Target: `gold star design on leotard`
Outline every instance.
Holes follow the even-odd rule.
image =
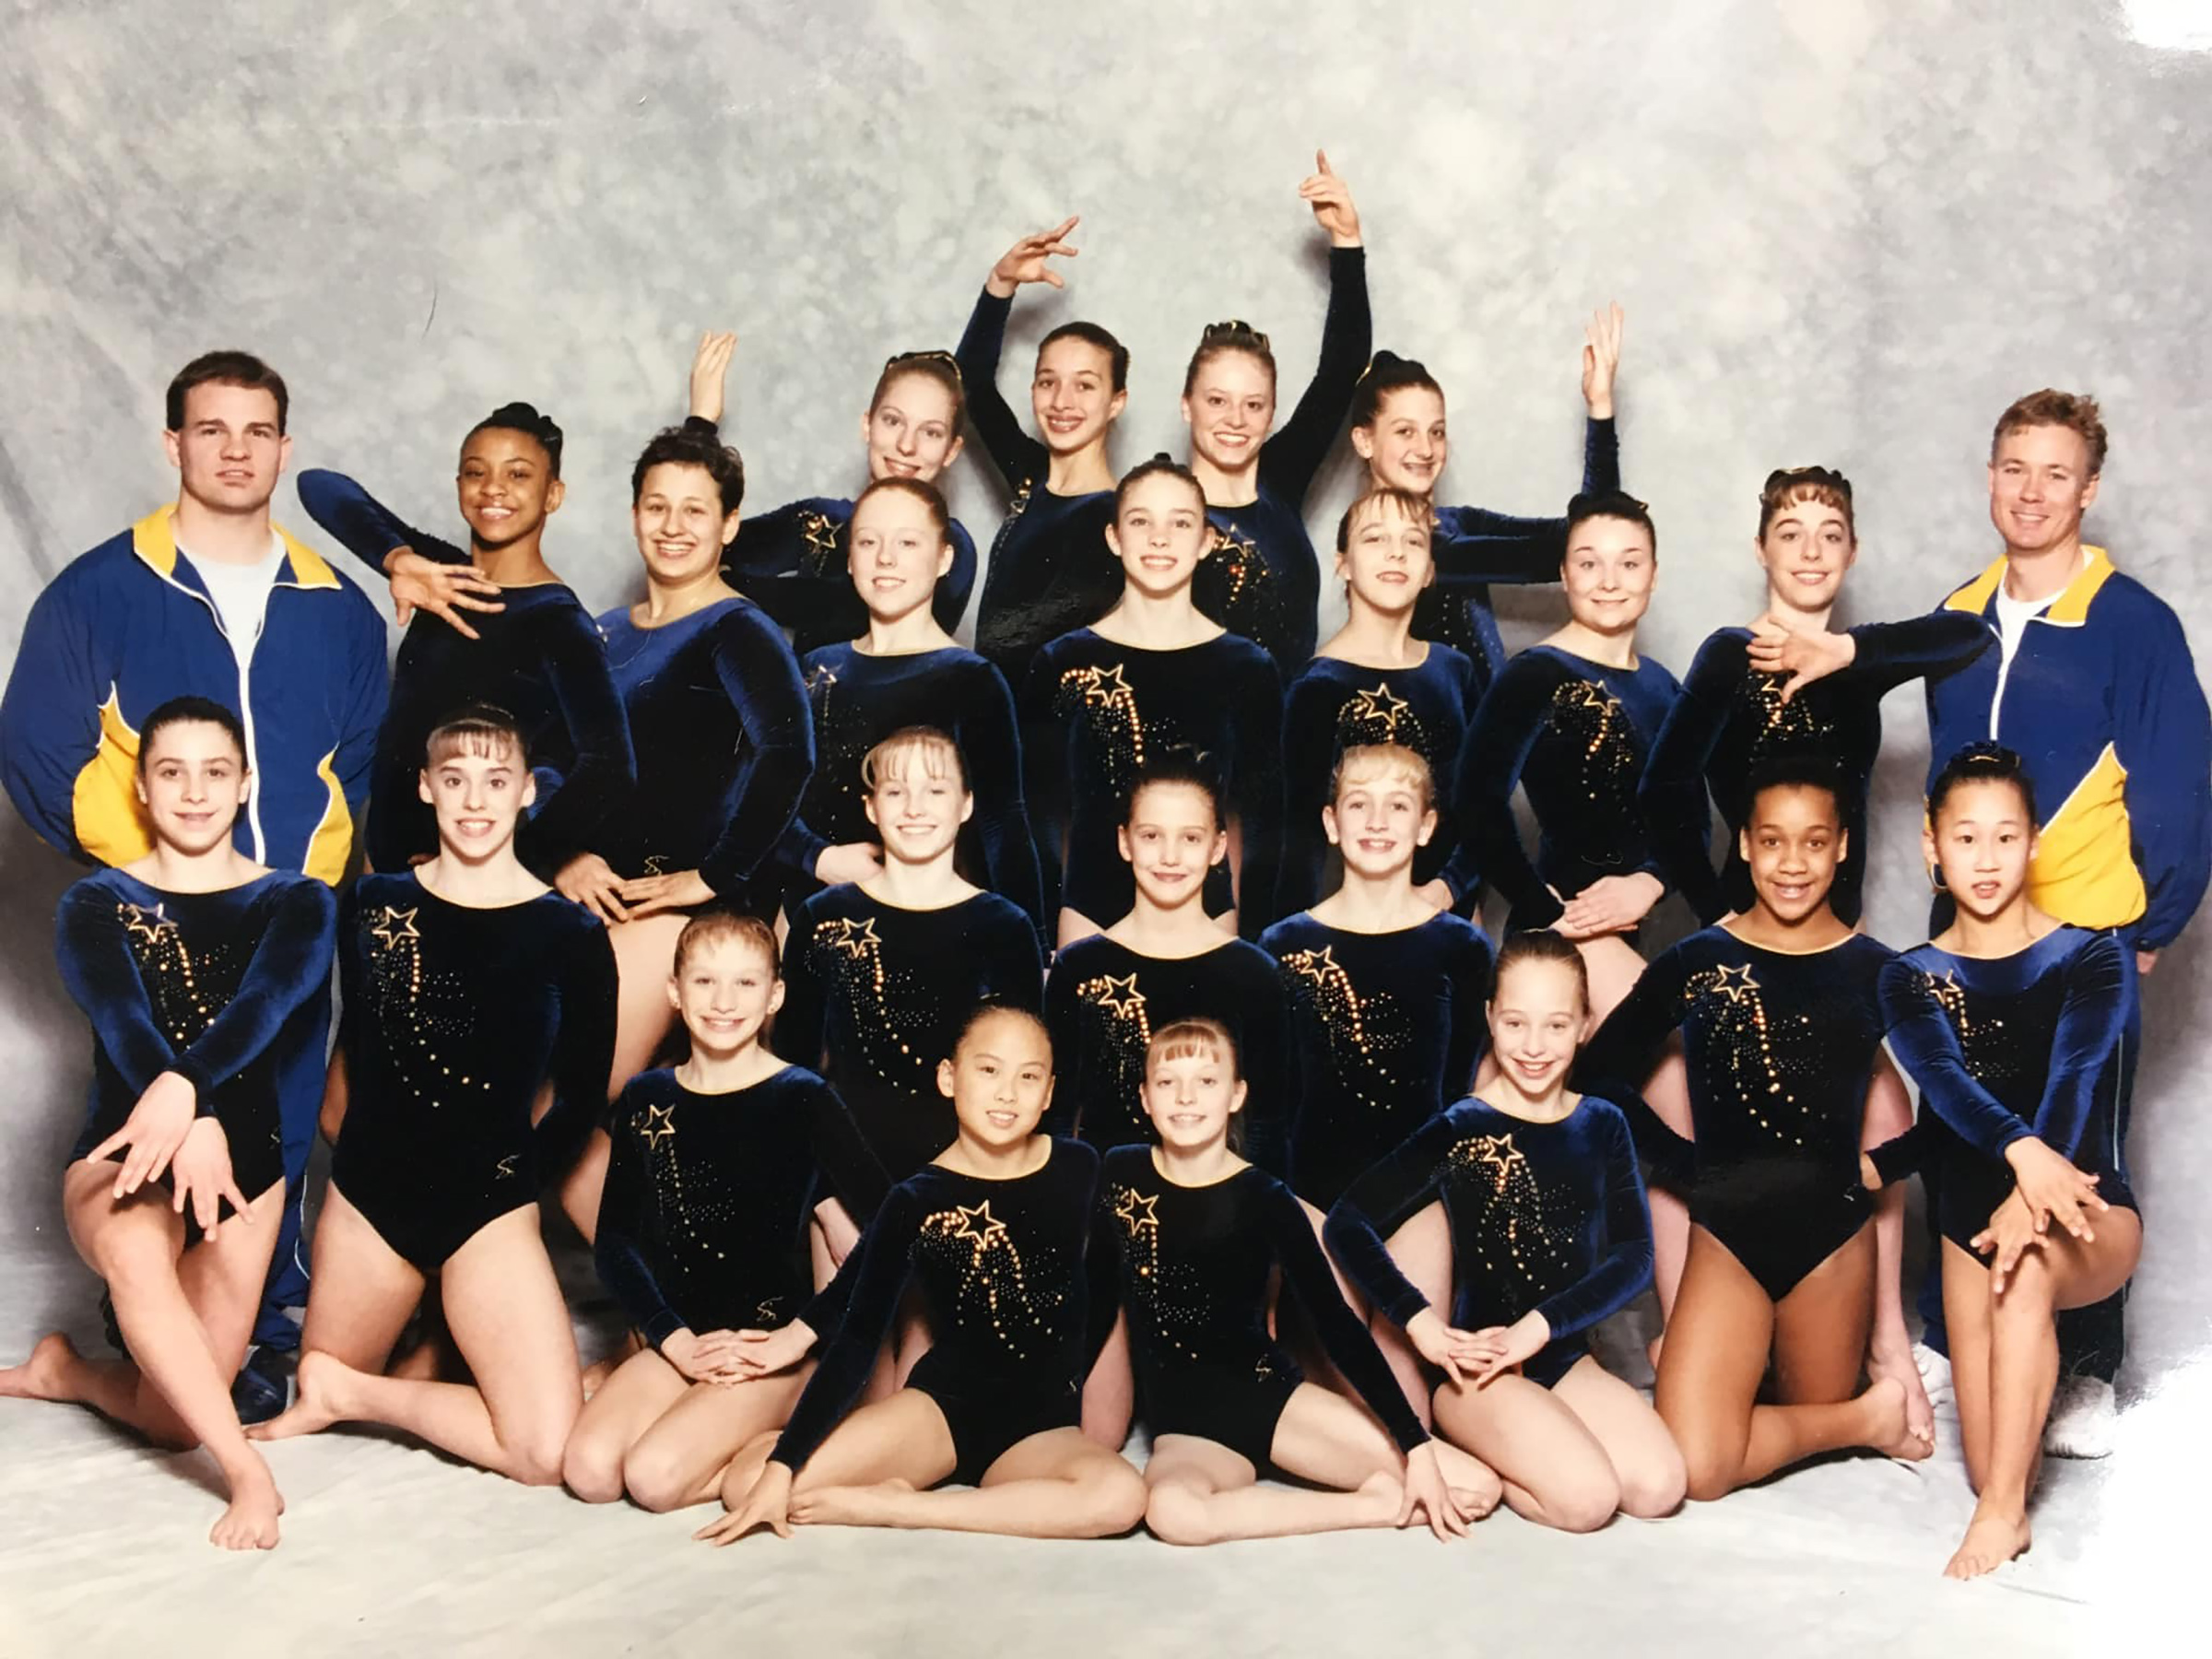
[[[1748,963],[1736,968],[1721,967],[1716,970],[1717,975],[1713,987],[1716,994],[1727,997],[1731,1002],[1740,1004],[1759,987],[1752,977],[1752,969]]]
[[[1114,1208],[1115,1217],[1123,1222],[1132,1239],[1143,1229],[1151,1229],[1157,1231],[1158,1224],[1156,1212],[1157,1195],[1141,1194],[1125,1188],[1121,1191]]]
[[[119,907],[127,934],[150,945],[159,941],[165,932],[173,935],[177,930],[176,923],[165,917],[163,903],[158,903],[149,909],[126,902]]]
[[[825,663],[817,665],[808,672],[807,686],[809,690],[826,690],[834,687],[838,682],[838,675]]]
[[[1399,719],[1411,706],[1406,700],[1394,696],[1385,680],[1371,690],[1358,690],[1353,699],[1352,712],[1358,720],[1381,722],[1388,735],[1395,738]]]
[[[1525,1162],[1523,1155],[1513,1145],[1511,1133],[1501,1135],[1478,1136],[1473,1144],[1477,1162],[1496,1171],[1500,1188],[1516,1164]]]
[[[1333,958],[1333,946],[1325,946],[1320,948],[1300,951],[1284,959],[1297,971],[1321,983],[1339,971]]]
[[[976,1206],[955,1206],[959,1220],[952,1236],[972,1242],[978,1257],[994,1242],[1004,1239],[1007,1231],[1006,1225],[990,1215],[990,1202],[987,1198]]]
[[[405,939],[417,939],[420,936],[415,924],[419,906],[403,912],[388,904],[382,910],[382,920],[371,925],[370,930],[386,950],[394,947],[398,941]]]
[[[874,918],[870,917],[857,923],[848,919],[839,919],[828,924],[824,930],[827,944],[856,959],[863,957],[873,947],[880,947],[881,941],[876,933]]]
[[[649,1105],[647,1109],[647,1123],[641,1131],[641,1137],[649,1144],[657,1146],[661,1140],[674,1134],[673,1109],[667,1106]]]
[[[1096,999],[1099,1006],[1123,1017],[1134,1016],[1142,1012],[1146,1004],[1146,997],[1136,987],[1136,976],[1134,972],[1124,977],[1102,976],[1102,990]]]
[[[1123,665],[1117,664],[1111,667],[1095,670],[1083,688],[1083,695],[1087,702],[1102,704],[1133,695],[1133,688],[1126,685]]]

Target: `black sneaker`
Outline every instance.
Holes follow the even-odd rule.
[[[241,1424],[249,1425],[268,1421],[281,1413],[289,1402],[290,1384],[296,1363],[296,1354],[265,1346],[253,1347],[233,1384],[230,1395]]]

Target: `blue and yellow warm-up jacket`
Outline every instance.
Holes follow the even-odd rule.
[[[113,866],[149,850],[148,829],[133,785],[140,724],[158,705],[177,695],[201,694],[238,711],[247,734],[253,789],[235,832],[239,849],[275,868],[300,870],[335,884],[345,873],[387,696],[386,631],[380,615],[362,593],[281,528],[282,564],[268,600],[262,633],[242,671],[203,582],[174,539],[169,506],[72,561],[34,602],[0,711],[0,782],[40,838],[67,853]]]
[[[2022,641],[2008,659],[2003,652],[1994,606],[2006,566],[2002,557],[1948,597],[1943,608],[1978,614],[1993,630],[1992,646],[1955,672],[1925,682],[1931,735],[1931,775],[1970,742],[1994,739],[2019,753],[2032,780],[2042,825],[2030,885],[2036,904],[2064,922],[2088,928],[2128,927],[2140,948],[2161,949],[2180,934],[2206,892],[2212,857],[2212,721],[2179,618],[2144,585],[2117,571],[2104,549],[2089,546],[2086,567],[2024,630]]]

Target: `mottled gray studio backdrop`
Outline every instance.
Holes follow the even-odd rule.
[[[1446,499],[1557,512],[1576,477],[1580,313],[1617,297],[1630,316],[1621,399],[1624,472],[1663,526],[1663,576],[1647,644],[1679,671],[1709,629],[1755,611],[1754,497],[1772,465],[1840,465],[1859,486],[1865,552],[1849,596],[1855,619],[1921,610],[1991,554],[1982,463],[1991,418],[2016,394],[2052,382],[2100,395],[2115,441],[2093,530],[2171,602],[2212,654],[2212,499],[2204,488],[2212,54],[2147,47],[2121,11],[2077,0],[1716,0],[1654,6],[1581,0],[1425,7],[979,4],[324,4],[278,0],[213,10],[140,0],[11,0],[0,27],[0,640],[62,563],[172,492],[159,443],[160,386],[196,350],[237,344],[266,354],[291,380],[297,463],[350,469],[405,513],[451,526],[453,455],[465,428],[504,398],[536,399],[568,428],[571,489],[548,550],[594,607],[630,592],[626,469],[644,435],[679,414],[689,347],[703,325],[739,331],[732,418],[759,504],[853,487],[862,403],[888,353],[953,343],[986,268],[1016,233],[1082,213],[1067,295],[1025,293],[1005,383],[1018,388],[1042,328],[1080,314],[1119,331],[1135,362],[1117,462],[1182,444],[1177,377],[1201,324],[1234,313],[1270,330],[1290,381],[1312,360],[1324,300],[1324,243],[1293,191],[1319,142],[1359,193],[1380,344],[1427,359],[1449,389],[1454,445]],[[2206,918],[2153,981],[2134,1151],[2152,1223],[2136,1322],[2140,1378],[2202,1342],[2212,1260],[2203,1013],[2212,959]],[[50,971],[49,919],[69,869],[1,814],[0,1230],[38,1230],[60,1250],[54,1168],[76,1124],[87,1043]],[[1926,743],[1916,690],[1891,700],[1871,921],[1897,945],[1921,938],[1923,888],[1911,841]],[[987,545],[1001,498],[973,460],[953,477],[955,508]],[[1311,522],[1322,541],[1354,483],[1346,459],[1316,488]],[[1552,623],[1556,595],[1510,601],[1508,632],[1524,641]]]

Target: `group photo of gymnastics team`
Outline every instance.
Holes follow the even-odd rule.
[[[861,1525],[1197,1545],[1370,1527],[1467,1536],[1498,1507],[1564,1534],[1650,1524],[1839,1454],[1924,1461],[1954,1405],[1972,1518],[1929,1574],[1986,1575],[2026,1550],[2042,1459],[2110,1451],[2127,1288],[2146,1242],[2125,1156],[2143,982],[2192,920],[2212,871],[2212,719],[2177,615],[2084,531],[2113,442],[2092,394],[2030,384],[1957,443],[1986,448],[1987,535],[1915,577],[1924,609],[1831,627],[1860,547],[1849,455],[1760,454],[1740,512],[1740,600],[1686,663],[1639,648],[1665,561],[1723,556],[1669,547],[1614,422],[1653,319],[1591,297],[1581,352],[1582,463],[1486,506],[1444,494],[1454,403],[1414,339],[1376,339],[1356,194],[1323,153],[1298,188],[1328,288],[1317,361],[1279,361],[1263,324],[1218,320],[1190,342],[1176,453],[1116,454],[1130,357],[1105,319],[1052,326],[1029,361],[1002,362],[1010,317],[1068,279],[1078,219],[1026,234],[988,265],[959,334],[869,342],[881,373],[842,388],[858,440],[800,500],[755,501],[724,394],[746,354],[717,317],[634,436],[635,601],[594,617],[566,582],[560,413],[488,382],[442,482],[292,467],[287,376],[241,339],[195,342],[159,409],[178,491],[56,574],[30,608],[0,709],[0,782],[31,831],[86,867],[53,916],[52,966],[88,1028],[92,1077],[57,1205],[107,1340],[0,1329],[0,1413],[80,1406],[219,1470],[216,1546],[276,1547],[298,1438],[375,1429],[580,1503],[695,1512],[702,1546]],[[1887,692],[1924,690],[1929,760],[1918,836],[1874,833],[1868,807]],[[555,1259],[578,1234],[629,1335],[587,1368]],[[1927,882],[1925,935],[1879,941],[1859,925],[1877,865]],[[1653,1291],[1651,1389],[1606,1367],[1593,1332]],[[1500,583],[1535,588],[1550,630],[1509,653],[1491,601]],[[1004,487],[999,523],[959,524],[943,491],[961,465]],[[312,523],[272,520],[283,481]]]

